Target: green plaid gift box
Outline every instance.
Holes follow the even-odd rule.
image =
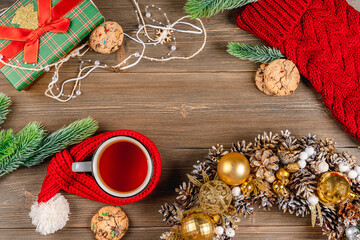
[[[57,61],[65,56],[85,38],[93,29],[104,21],[104,17],[100,13],[94,3],[90,0],[84,0],[63,17],[71,20],[69,28],[66,33],[57,33],[47,32],[40,37],[38,62],[35,64],[28,64],[23,62],[24,51],[21,52],[9,61],[10,64],[30,68],[34,68],[38,66],[43,66],[51,64]],[[43,74],[43,71],[33,71],[23,70],[4,65],[0,69],[0,70],[12,85],[19,91],[21,91],[32,85],[39,76]],[[0,15],[0,26],[16,27],[20,26],[16,24],[12,24],[12,20],[15,15],[16,10],[21,7],[29,4],[33,4],[35,9],[33,10],[37,11],[37,0],[20,0]],[[0,49],[1,49],[8,45],[11,41],[0,39]],[[60,0],[52,0],[52,6],[56,5]]]

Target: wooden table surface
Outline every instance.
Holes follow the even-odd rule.
[[[239,60],[226,53],[226,46],[228,41],[238,41],[254,44],[261,43],[257,38],[237,28],[233,21],[237,11],[228,11],[210,19],[205,23],[208,33],[208,42],[203,52],[193,59],[186,61],[180,60],[164,63],[157,63],[144,60],[137,66],[123,73],[114,73],[98,70],[82,82],[82,96],[64,104],[45,97],[44,92],[52,76],[51,72],[46,74],[29,91],[18,93],[2,75],[0,79],[0,91],[9,95],[13,99],[12,111],[2,128],[12,128],[17,132],[30,121],[41,121],[49,131],[53,131],[80,118],[91,116],[100,122],[100,132],[122,129],[131,129],[141,132],[153,140],[158,147],[163,161],[163,173],[159,184],[152,194],[142,201],[122,207],[130,218],[130,228],[123,240],[157,239],[168,228],[162,221],[162,217],[158,212],[160,205],[175,198],[174,188],[186,179],[185,174],[190,171],[197,160],[202,160],[210,147],[219,143],[229,148],[233,142],[243,139],[252,140],[256,135],[265,131],[277,132],[288,129],[295,135],[300,136],[310,132],[321,138],[330,137],[336,140],[339,151],[349,151],[359,158],[358,142],[344,131],[325,108],[320,96],[306,81],[302,81],[298,89],[293,95],[282,97],[270,97],[258,91],[254,84],[254,77],[258,64]],[[73,195],[63,193],[69,201],[71,212],[70,219],[65,228],[54,234],[44,237],[36,233],[28,215],[32,202],[36,200],[46,173],[47,162],[31,168],[22,168],[0,179],[0,239],[93,239],[93,234],[90,229],[90,219],[104,204],[92,201]],[[281,213],[275,206],[269,213],[258,208],[252,217],[242,219],[235,239],[326,239],[322,234],[320,228],[311,228],[310,217],[303,218]],[[127,33],[134,34],[138,26],[131,0],[94,0],[107,19],[119,22]],[[154,4],[164,9],[172,22],[184,15],[183,10],[184,0],[160,0],[146,1],[142,0],[139,5]],[[176,55],[189,54],[201,45],[201,37],[177,34],[178,48]],[[80,60],[74,59],[61,70],[62,78],[74,77]],[[109,63],[116,63],[117,55],[102,55],[91,53],[84,58],[104,60]],[[127,52],[139,51],[139,46],[127,41],[126,46]],[[11,0],[0,0],[0,8],[11,5]],[[351,4],[360,9],[360,3],[352,0]],[[157,54],[154,50],[149,50],[148,55]]]

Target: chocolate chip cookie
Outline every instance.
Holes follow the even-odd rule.
[[[129,225],[129,221],[125,213],[118,207],[111,206],[107,206],[100,209],[93,217],[91,221],[91,229],[94,233],[97,240],[118,240],[122,238],[128,229]]]
[[[292,94],[297,88],[299,84],[300,80],[300,75],[299,71],[293,62],[289,60],[285,59],[277,59],[268,64],[266,63],[261,65],[256,74],[255,81],[256,85],[258,89],[266,94],[276,96],[282,96]]]
[[[123,43],[124,35],[122,27],[117,23],[115,22],[107,21],[102,24],[93,30],[93,31],[90,36],[89,42],[89,46],[95,51],[103,54],[107,54],[112,53],[118,50],[122,43]]]

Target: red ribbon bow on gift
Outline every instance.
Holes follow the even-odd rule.
[[[61,18],[81,2],[83,0],[62,0],[52,8],[52,0],[38,0],[38,28],[34,30],[21,28],[0,26],[0,39],[11,40],[12,42],[5,47],[0,52],[3,56],[3,60],[6,61],[14,57],[24,49],[24,62],[29,63],[36,63],[38,59],[39,45],[39,38],[47,32],[64,33],[68,30],[70,23],[70,19],[66,18]],[[0,67],[2,66],[0,62]]]

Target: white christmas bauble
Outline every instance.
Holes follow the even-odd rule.
[[[315,206],[319,201],[319,199],[315,196],[311,196],[306,200],[308,201],[310,205]]]
[[[216,234],[220,236],[224,234],[224,228],[221,226],[217,226],[215,229]]]
[[[348,227],[345,232],[348,239],[349,240],[357,240],[360,235],[360,231],[357,227],[353,226],[352,227]]]
[[[298,163],[300,167],[301,169],[302,167],[302,169],[306,167],[307,164],[305,160],[299,160]]]
[[[350,170],[347,174],[349,175],[347,176],[351,179],[353,179],[357,178],[358,174],[355,170]]]
[[[300,160],[306,160],[308,158],[308,154],[305,152],[301,152],[299,156]]]
[[[348,165],[344,163],[341,163],[339,166],[339,171],[342,172],[348,172],[350,170]]]
[[[360,166],[358,164],[354,169],[358,174],[359,176],[360,174]]]
[[[226,236],[229,237],[234,237],[235,235],[235,230],[231,228],[227,228],[226,231]]]
[[[357,182],[360,183],[360,175],[358,175],[358,177],[356,179]]]
[[[241,193],[240,187],[236,186],[237,187],[232,188],[232,195],[235,197],[240,196],[240,191]]]
[[[320,163],[318,167],[318,169],[321,173],[326,172],[329,170],[329,167],[328,163],[327,163],[324,161]]]
[[[313,147],[307,147],[306,149],[305,147],[305,152],[308,156],[312,156],[313,155],[315,151]]]

